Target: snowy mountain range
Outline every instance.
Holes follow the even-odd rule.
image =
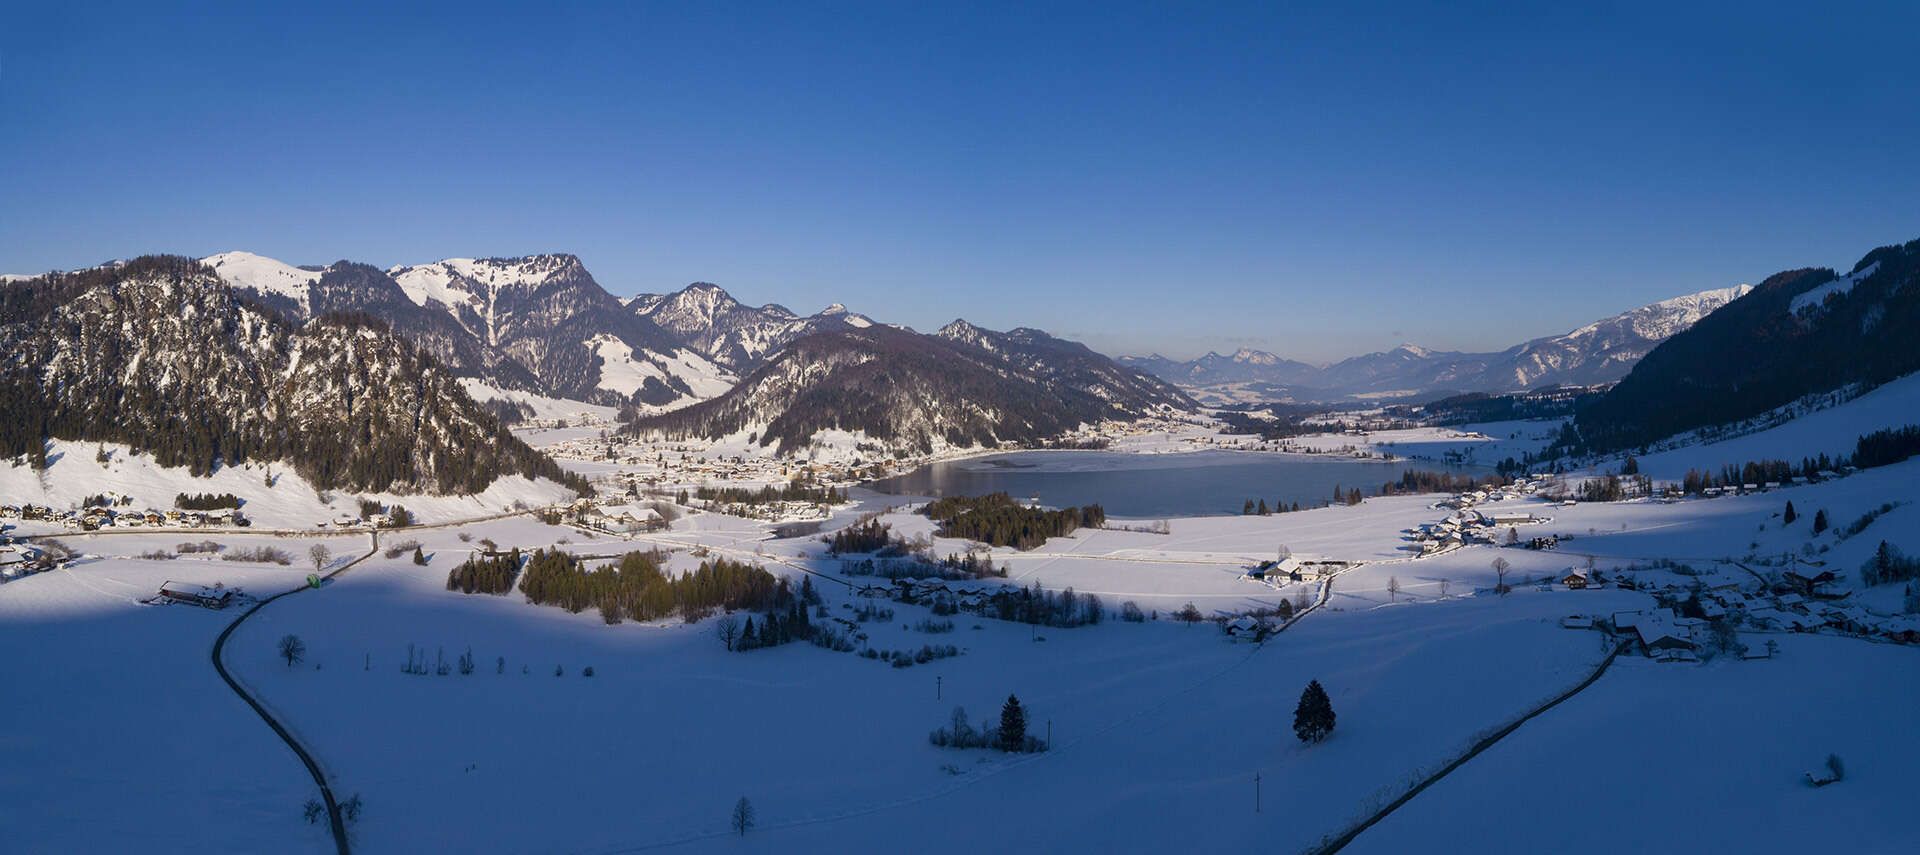
[[[231,285],[258,293],[264,301],[301,320],[339,312],[362,313],[384,321],[434,355],[460,376],[477,378],[494,387],[608,404],[635,404],[647,409],[663,409],[713,397],[731,387],[735,375],[634,311],[601,287],[575,256],[563,254],[481,259],[451,259],[384,270],[344,261],[324,268],[298,267],[250,253],[230,251],[204,260]]]
[[[297,326],[271,305],[189,258],[154,256],[71,274],[58,274],[10,283],[0,303],[0,395],[9,414],[0,437],[0,454],[39,459],[49,438],[123,444],[152,455],[156,463],[204,474],[218,467],[251,461],[284,462],[319,489],[475,494],[505,474],[574,482],[549,459],[525,445],[473,402],[451,373],[385,325],[364,315],[332,314]],[[278,296],[291,300],[283,278]]]
[[[682,343],[733,371],[750,371],[775,351],[795,339],[812,333],[872,326],[872,321],[836,303],[813,315],[804,318],[777,304],[749,308],[715,284],[698,282],[669,295],[640,295],[627,304],[635,314],[652,322]]]
[[[1457,392],[1506,392],[1562,385],[1593,385],[1618,380],[1659,343],[1752,290],[1742,285],[1691,294],[1636,308],[1559,335],[1538,338],[1498,352],[1482,353],[1431,350],[1410,344],[1321,366],[1289,360],[1262,351],[1243,349],[1228,357],[1213,353],[1184,363],[1159,356],[1121,358],[1122,362],[1214,398],[1243,396],[1312,399],[1431,396]]]
[[[957,320],[933,336],[882,324],[820,332],[793,340],[720,398],[633,422],[631,432],[658,436],[717,438],[743,434],[749,443],[793,454],[828,437],[847,438],[874,453],[924,453],[946,447],[996,447],[1003,443],[1034,444],[1102,419],[1128,419],[1171,409],[1190,409],[1193,403],[1167,383],[1116,364],[1083,346],[1028,329],[994,333]]]

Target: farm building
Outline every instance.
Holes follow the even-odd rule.
[[[231,603],[233,592],[223,587],[209,587],[187,583],[168,581],[163,583],[159,591],[159,596],[166,601],[186,603],[213,609],[223,609]]]

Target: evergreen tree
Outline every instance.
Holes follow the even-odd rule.
[[[1302,742],[1317,743],[1330,734],[1335,725],[1335,715],[1328,695],[1317,680],[1312,680],[1304,690],[1296,709],[1294,727],[1297,736]]]
[[[1825,509],[1816,510],[1816,513],[1812,525],[1812,532],[1817,535],[1824,532],[1829,526],[1829,520]]]
[[[1026,743],[1026,714],[1016,695],[1010,694],[1002,709],[998,737],[998,746],[1002,751],[1014,752],[1023,751]]]
[[[426,566],[428,562],[421,548],[422,547],[416,546],[414,551],[413,564],[420,566]]]
[[[1270,507],[1263,497],[1259,502],[1257,508],[1257,514],[1263,516],[1270,515],[1271,513]]]
[[[1797,520],[1798,516],[1793,503],[1789,500],[1786,504],[1784,515],[1784,524],[1791,525]]]

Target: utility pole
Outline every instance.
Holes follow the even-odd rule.
[[[1261,776],[1257,771],[1254,779],[1256,795],[1256,813],[1261,813],[1261,799],[1260,790]]]
[[[943,677],[939,676],[936,676],[936,700],[942,699],[943,690],[942,685]]]

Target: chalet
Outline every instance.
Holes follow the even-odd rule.
[[[1594,621],[1591,617],[1583,615],[1571,615],[1562,618],[1560,624],[1563,628],[1574,629],[1590,629],[1594,628]]]
[[[229,605],[233,595],[233,591],[217,586],[212,588],[181,582],[168,581],[163,583],[158,595],[166,601],[186,603],[212,609],[223,609]]]
[[[1486,512],[1482,511],[1480,515],[1481,519],[1488,524],[1499,526],[1525,524],[1531,524],[1537,521],[1531,512],[1515,511],[1502,511]]]
[[[855,592],[856,596],[871,598],[889,598],[893,595],[891,588],[873,585],[861,585]]]
[[[1694,649],[1694,643],[1683,628],[1667,622],[1654,620],[1647,620],[1636,623],[1635,634],[1643,650],[1648,656],[1658,658],[1663,655],[1659,651],[1682,650],[1691,653]]]
[[[1571,590],[1582,590],[1588,588],[1592,581],[1584,570],[1575,570],[1562,577],[1560,581],[1565,587]]]
[[[1786,584],[1793,586],[1800,593],[1807,596],[1816,596],[1816,590],[1819,586],[1837,581],[1837,576],[1831,571],[1823,571],[1810,575],[1805,574],[1795,570],[1789,570],[1782,574],[1782,578]]]

